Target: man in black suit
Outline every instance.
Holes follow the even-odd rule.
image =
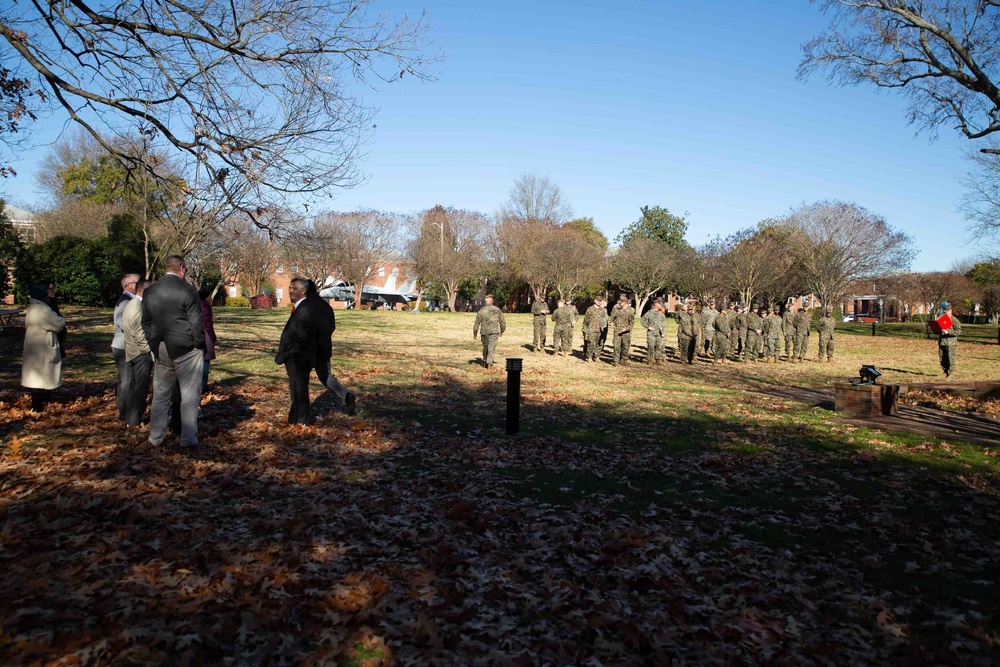
[[[197,444],[198,420],[205,341],[200,299],[194,286],[185,281],[186,264],[182,256],[172,255],[165,260],[166,273],[161,279],[146,289],[142,301],[142,329],[156,360],[150,416],[150,443],[158,447],[166,438],[170,409],[171,397],[175,387],[179,387],[181,399],[181,447],[192,447]]]
[[[289,293],[293,308],[281,336],[275,362],[285,365],[288,378],[291,401],[288,424],[309,424],[311,417],[308,385],[310,372],[314,369],[321,382],[345,404],[348,414],[356,414],[356,396],[345,389],[329,371],[332,354],[331,336],[335,328],[335,318],[332,308],[319,296],[314,283],[309,279],[295,278],[290,282]]]

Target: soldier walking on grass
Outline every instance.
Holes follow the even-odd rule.
[[[802,308],[795,314],[794,321],[794,330],[795,334],[793,352],[793,362],[800,363],[804,360],[808,345],[808,338],[810,333],[811,315],[808,309]]]
[[[533,343],[534,353],[543,352],[546,344],[546,336],[547,316],[550,312],[547,304],[543,297],[535,300],[532,305],[531,310],[533,325]]]
[[[834,355],[834,338],[835,322],[830,309],[826,309],[823,316],[818,322],[817,327],[819,335],[819,362],[832,362]]]
[[[656,299],[651,309],[641,317],[641,323],[647,331],[647,361],[648,365],[662,364],[664,360],[664,339],[666,323],[665,306],[662,299]]]
[[[574,328],[578,313],[576,307],[572,304],[572,300],[568,299],[564,302],[560,301],[559,306],[552,315],[554,323],[554,352],[566,356],[572,352]]]
[[[602,331],[607,331],[608,315],[605,302],[602,297],[597,297],[593,305],[589,307],[585,313],[583,321],[583,332],[585,340],[585,361],[590,362],[599,360],[603,347],[601,340]]]
[[[613,352],[612,362],[616,367],[619,363],[624,366],[628,363],[631,340],[631,332],[634,325],[635,312],[629,303],[628,295],[620,294],[617,304],[613,308],[609,320],[610,326],[614,329]]]
[[[485,305],[478,311],[474,325],[473,337],[481,336],[483,347],[483,363],[486,368],[495,365],[495,353],[499,337],[505,332],[506,326],[504,316],[501,310],[493,304],[494,299],[493,295],[485,295]]]

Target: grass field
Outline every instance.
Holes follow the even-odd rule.
[[[333,371],[358,397],[359,415],[351,418],[313,381],[316,426],[284,425],[288,402],[284,373],[272,358],[287,312],[218,309],[219,353],[212,367],[213,388],[203,401],[201,445],[194,450],[150,447],[115,424],[109,310],[72,310],[65,384],[51,410],[36,417],[18,388],[19,342],[12,336],[0,339],[0,564],[0,651],[4,664],[486,664],[871,664],[996,664],[1000,659],[1000,530],[997,525],[1000,464],[994,447],[858,428],[821,406],[780,398],[774,390],[827,388],[873,362],[887,383],[942,381],[935,343],[916,325],[848,325],[838,331],[835,363],[641,365],[645,336],[634,336],[633,363],[625,368],[530,352],[530,315],[510,315],[497,355],[523,358],[521,432],[514,438],[504,434],[505,371],[479,365],[480,344],[471,337],[474,314],[337,311]],[[964,326],[956,381],[1000,378],[996,328]]]

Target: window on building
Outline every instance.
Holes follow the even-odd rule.
[[[283,299],[283,288],[279,287],[277,288],[276,289],[276,297],[277,303],[281,303]]]
[[[277,266],[276,271],[278,274],[282,274],[283,272],[283,264],[279,263]]]
[[[399,275],[399,268],[394,266],[391,272],[391,275],[395,277]]]
[[[297,264],[293,264],[292,267],[292,272],[296,274],[297,274],[299,269]]]
[[[237,297],[238,295],[238,287],[236,286],[230,286],[229,289],[229,296],[232,297]]]
[[[384,277],[385,275],[385,267],[380,267],[378,270],[378,276],[380,277]]]

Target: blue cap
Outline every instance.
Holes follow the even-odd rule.
[[[950,302],[946,301],[942,301],[940,305],[940,306],[942,310],[947,310],[951,308],[951,306]]]

